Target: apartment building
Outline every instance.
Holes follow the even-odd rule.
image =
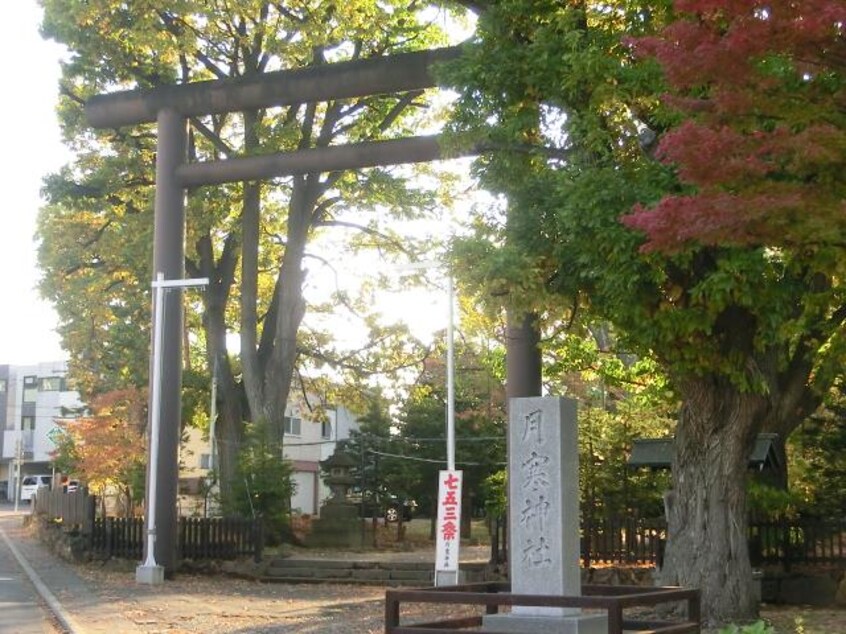
[[[19,454],[21,461],[21,476],[52,473],[51,454],[55,447],[51,439],[57,431],[56,419],[72,417],[78,414],[83,405],[77,392],[69,389],[66,382],[67,364],[63,361],[28,365],[0,365],[0,500],[13,498],[15,458]],[[357,429],[356,417],[344,407],[326,410],[326,421],[316,422],[308,417],[308,409],[301,403],[292,403],[284,420],[285,441],[283,447],[284,458],[292,462],[296,491],[291,501],[291,508],[303,513],[316,514],[329,493],[321,478],[319,463],[333,454],[338,442],[349,438],[351,430]],[[202,514],[206,503],[203,488],[212,465],[210,443],[198,430],[188,429],[181,447],[180,466],[180,511],[186,515]]]
[[[75,415],[82,406],[78,393],[68,388],[66,380],[67,364],[63,361],[26,365],[0,365],[0,467],[0,498],[12,499],[14,480],[14,463],[17,455],[21,459],[21,476],[52,473],[51,456],[54,446],[51,437],[57,432],[56,419]]]

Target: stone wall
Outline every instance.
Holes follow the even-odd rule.
[[[764,603],[795,605],[809,605],[825,607],[846,607],[846,567],[810,567],[805,569],[795,569],[789,573],[781,570],[764,570],[761,580],[761,598]],[[628,585],[649,586],[655,584],[655,569],[644,567],[604,567],[602,568],[582,569],[582,583],[598,585]]]
[[[762,600],[767,603],[798,605],[829,606],[846,607],[846,567],[833,567],[829,568],[817,568],[787,572],[779,571],[765,571],[762,580]]]
[[[35,534],[38,540],[52,552],[65,561],[76,563],[91,560],[87,537],[76,531],[65,531],[61,525],[40,516],[29,515],[25,517],[25,523]]]
[[[647,587],[655,585],[655,569],[650,567],[619,566],[581,569],[581,584],[596,585],[618,585],[641,586]]]

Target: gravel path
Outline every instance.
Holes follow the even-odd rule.
[[[94,600],[83,606],[66,605],[87,632],[138,632],[180,634],[189,632],[238,633],[349,633],[372,634],[383,631],[385,588],[376,586],[267,584],[240,579],[183,575],[158,587],[136,585],[133,573],[105,571],[90,565],[76,569]],[[443,608],[417,609],[402,612],[412,621],[435,619],[443,615]]]
[[[141,632],[148,634],[223,633],[325,633],[376,634],[384,631],[384,587],[329,584],[276,584],[218,575],[213,576],[182,574],[160,586],[136,584],[134,564],[110,562],[71,565],[60,560],[39,543],[22,524],[21,517],[3,513],[0,519],[4,529],[37,574],[70,616],[79,634],[119,634]],[[433,561],[432,554],[425,550],[399,553],[344,553],[340,551],[310,552],[314,558],[387,558],[396,557],[406,561]],[[409,621],[433,620],[444,615],[444,610],[436,608],[403,610]],[[480,556],[481,551],[468,550],[467,557]],[[0,614],[0,631],[4,631]]]

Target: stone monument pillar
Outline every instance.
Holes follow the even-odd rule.
[[[512,594],[579,596],[581,592],[579,561],[580,555],[580,535],[578,469],[578,438],[575,400],[555,397],[512,398],[509,405],[509,490],[510,572]],[[485,616],[484,628],[493,631],[562,634],[604,634],[608,631],[606,614],[583,614],[579,609],[531,606],[514,606],[511,613]]]

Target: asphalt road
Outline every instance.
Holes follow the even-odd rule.
[[[53,624],[50,614],[46,611],[38,593],[13,552],[13,547],[3,531],[0,535],[0,631],[4,634],[54,634],[59,631]],[[20,517],[15,515],[10,507],[0,504],[0,531],[10,522],[21,522]]]

